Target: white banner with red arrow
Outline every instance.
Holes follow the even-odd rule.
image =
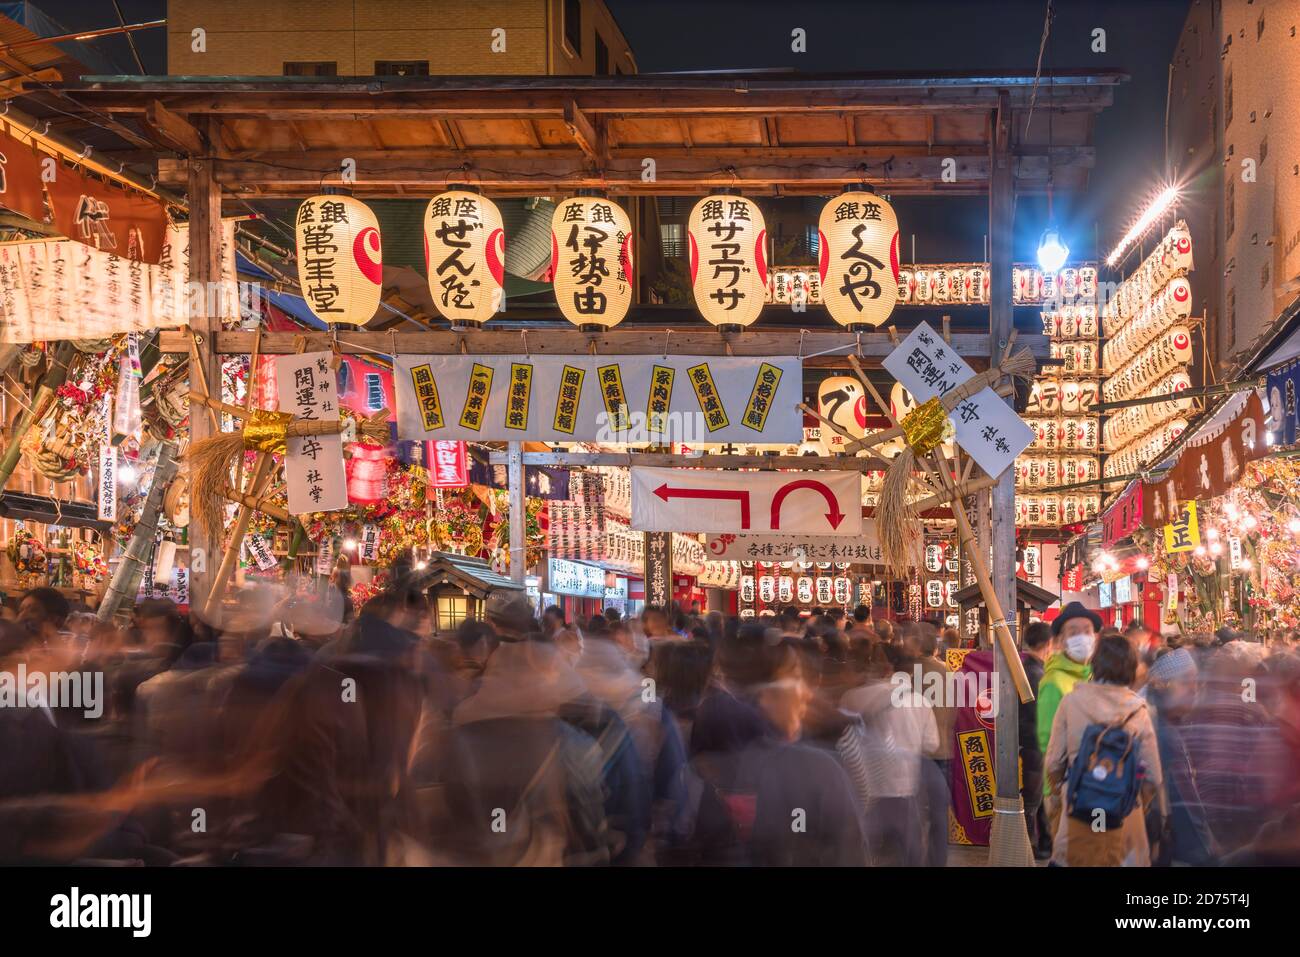
[[[761,533],[775,532],[846,536],[861,534],[862,475],[857,472],[771,472],[633,467],[631,471],[632,529],[646,531]]]

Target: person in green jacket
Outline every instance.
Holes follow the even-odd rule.
[[[1062,698],[1071,691],[1077,682],[1089,680],[1092,670],[1089,664],[1102,623],[1101,617],[1078,602],[1070,602],[1051,625],[1056,650],[1047,659],[1037,692],[1037,734],[1042,752],[1046,755],[1054,717]],[[1047,783],[1045,779],[1044,788],[1047,794]]]

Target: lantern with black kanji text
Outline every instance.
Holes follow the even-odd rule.
[[[821,297],[834,321],[854,331],[876,328],[888,319],[897,301],[899,276],[899,232],[896,216],[890,204],[868,188],[858,187],[847,190],[827,203],[819,219],[819,271],[821,278]]]
[[[323,322],[363,325],[371,320],[379,308],[382,284],[382,247],[378,222],[372,210],[359,200],[347,195],[316,195],[303,201],[298,208],[295,219],[298,274],[302,295],[314,315]]]
[[[430,294],[439,313],[456,327],[477,327],[504,308],[504,233],[500,211],[490,199],[466,190],[453,189],[431,198],[424,215],[424,246]]]
[[[695,303],[704,318],[725,332],[735,331],[754,323],[765,304],[767,287],[766,233],[764,218],[756,203],[739,195],[719,193],[701,199],[692,210],[688,222],[690,268]]]
[[[633,278],[633,242],[630,218],[617,202],[602,196],[578,195],[558,204],[552,217],[552,276],[557,303],[563,315],[583,331],[598,331],[615,326],[625,318],[632,299]]]

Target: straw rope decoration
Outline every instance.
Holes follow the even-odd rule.
[[[240,431],[218,433],[194,443],[184,455],[189,471],[191,515],[210,535],[222,534],[224,524],[222,516],[233,469],[239,456],[248,450],[277,454],[286,453],[288,438],[312,435],[340,434],[349,427],[346,420],[326,422],[297,419],[287,413],[246,409],[191,391],[190,400],[228,414],[245,423]],[[369,416],[357,420],[357,440],[371,444],[386,445],[390,442],[389,410],[382,409]]]

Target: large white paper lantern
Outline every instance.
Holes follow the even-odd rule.
[[[504,299],[504,233],[500,211],[490,199],[466,190],[449,190],[430,199],[424,218],[424,247],[429,287],[436,310],[454,326],[479,326],[501,310]]]
[[[766,298],[767,274],[765,222],[757,204],[742,196],[731,194],[714,194],[700,200],[692,210],[688,222],[690,267],[695,303],[704,318],[725,332],[749,326],[758,318]]]
[[[629,217],[619,204],[606,197],[580,195],[558,203],[552,218],[552,275],[557,303],[563,315],[583,331],[597,331],[615,326],[625,318],[632,300],[633,277],[633,235]]]
[[[835,424],[855,439],[863,438],[867,433],[867,396],[861,384],[856,378],[846,376],[829,376],[818,385],[817,405],[819,414]],[[823,426],[820,435],[820,444],[823,455],[842,451],[846,441],[844,437],[828,427]]]
[[[823,208],[819,222],[819,266],[822,299],[834,321],[852,330],[880,327],[889,317],[897,301],[899,278],[899,234],[896,216],[890,204],[873,192],[855,188],[833,198]]]
[[[304,299],[315,316],[323,322],[363,325],[373,318],[379,307],[382,285],[382,247],[378,222],[372,210],[359,200],[347,195],[317,195],[302,201],[296,213],[296,250],[299,282]]]

